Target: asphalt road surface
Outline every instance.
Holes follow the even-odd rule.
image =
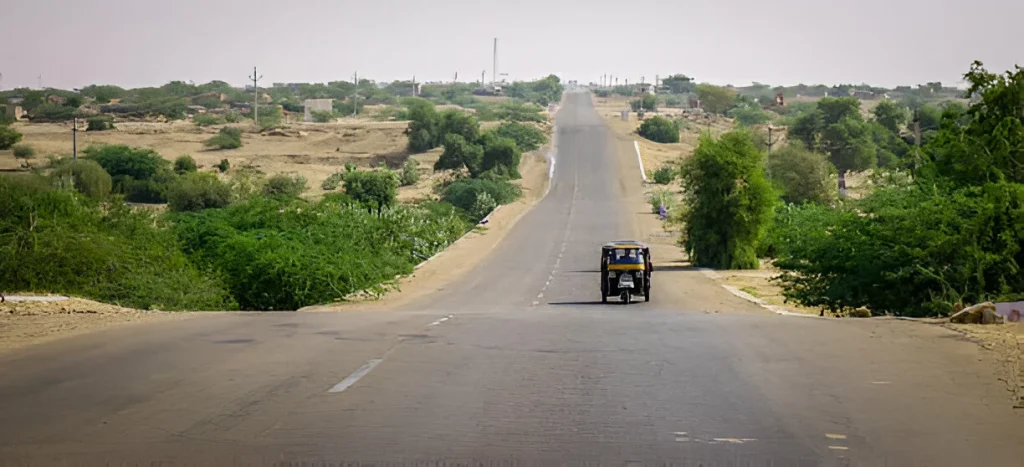
[[[557,115],[559,149],[551,191],[469,276],[411,307],[383,312],[221,314],[178,321],[127,326],[28,348],[0,359],[0,465],[270,465],[278,461],[468,463],[483,465],[585,464],[768,465],[1024,466],[1024,417],[1016,413],[991,360],[978,346],[942,329],[912,323],[798,318],[769,314],[733,297],[699,273],[682,269],[657,270],[651,303],[600,305],[596,270],[600,243],[636,235],[639,183],[631,148],[607,133],[586,94],[571,93]]]

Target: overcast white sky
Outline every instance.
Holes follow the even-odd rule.
[[[868,83],[887,86],[938,81],[955,85],[974,59],[982,60],[990,70],[1001,72],[1024,62],[1024,0],[868,0],[839,2],[824,0],[648,0],[644,1],[522,0],[438,0],[427,2],[407,0],[246,0],[3,0],[3,44],[0,48],[0,89],[38,85],[67,88],[97,83],[131,87],[159,85],[171,80],[203,82],[218,79],[241,86],[255,64],[267,83],[348,80],[356,70],[361,76],[380,81],[416,77],[418,81],[451,80],[457,71],[460,81],[478,80],[482,70],[491,68],[492,38],[499,37],[499,72],[507,72],[510,79],[530,79],[554,73],[566,80],[597,81],[604,72],[635,81],[679,72],[716,84]]]

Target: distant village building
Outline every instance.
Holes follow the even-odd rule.
[[[309,122],[313,122],[312,112],[317,111],[333,112],[333,103],[334,99],[308,99],[304,101],[304,121]]]
[[[650,83],[641,83],[637,85],[636,90],[637,94],[643,95],[644,94],[654,93],[654,86]]]

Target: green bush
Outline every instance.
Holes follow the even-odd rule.
[[[224,113],[223,117],[226,123],[237,123],[243,121],[245,118],[240,112],[232,110]]]
[[[159,172],[169,166],[169,162],[161,157],[158,153],[150,149],[134,148],[123,145],[93,145],[86,148],[83,152],[88,158],[97,162],[113,177],[125,176],[138,180],[153,180]]]
[[[21,144],[17,144],[12,147],[12,152],[15,158],[23,159],[27,159],[34,158],[36,154],[35,149],[29,145]]]
[[[521,153],[514,140],[498,136],[489,132],[485,136],[481,138],[483,145],[483,154],[480,167],[482,172],[486,172],[491,171],[508,177],[512,179],[517,179],[522,178],[518,170],[521,160]]]
[[[19,132],[7,126],[0,126],[0,150],[4,150],[9,149],[16,144],[22,139],[22,134]]]
[[[481,220],[492,212],[497,208],[498,204],[489,193],[485,191],[477,192],[476,198],[472,206],[468,212],[471,218],[479,219]]]
[[[836,200],[838,196],[837,181],[832,178],[837,172],[825,155],[809,151],[798,141],[793,141],[772,153],[768,159],[767,170],[771,181],[781,193],[784,202],[799,204],[807,202],[822,204],[828,204]]]
[[[56,160],[49,176],[54,186],[63,189],[73,189],[90,198],[101,200],[108,198],[112,190],[112,180],[110,175],[95,161],[83,159],[76,162],[68,158]]]
[[[729,111],[729,115],[735,119],[736,123],[742,126],[747,127],[764,124],[770,121],[771,117],[769,113],[762,110],[760,106],[756,104],[749,104],[735,107]]]
[[[660,212],[660,207],[663,206],[670,211],[679,204],[675,195],[670,190],[662,188],[658,188],[649,193],[647,197],[647,201],[651,209],[651,212],[656,214]]]
[[[326,179],[324,181],[321,186],[324,191],[333,191],[337,189],[344,181],[346,173],[342,172],[337,172],[332,174]]]
[[[385,170],[357,171],[348,172],[345,176],[344,181],[345,193],[354,200],[364,206],[370,211],[376,211],[379,215],[384,209],[393,206],[397,200],[397,191],[399,184],[399,179],[391,170]]]
[[[222,209],[183,214],[177,218],[176,229],[186,248],[197,259],[223,275],[231,292],[244,310],[294,310],[304,306],[340,301],[350,294],[363,290],[381,293],[399,275],[412,273],[414,265],[437,253],[466,232],[468,226],[454,211],[435,205],[430,207],[398,206],[376,215],[359,206],[341,204],[333,197],[313,204],[300,199],[258,198]]]
[[[240,148],[242,146],[241,133],[240,129],[232,127],[223,127],[217,135],[205,141],[204,146],[221,150]]]
[[[419,169],[419,163],[417,160],[410,158],[403,163],[401,172],[399,177],[400,185],[403,186],[411,186],[417,184],[420,178]]]
[[[461,111],[452,109],[448,109],[439,114],[439,121],[435,137],[434,147],[443,144],[447,135],[454,134],[461,136],[467,141],[474,141],[479,137],[480,131],[478,121],[471,115]]]
[[[46,179],[36,174],[22,177],[0,176],[0,205],[5,213],[0,218],[0,290],[68,294],[141,309],[190,310],[228,310],[237,308],[218,276],[197,267],[181,251],[176,237],[159,218],[147,210],[130,209],[119,203],[103,205],[70,191],[50,189]],[[89,166],[87,161],[79,161],[78,167]]]
[[[87,127],[86,131],[104,131],[109,130],[114,128],[113,118],[108,116],[99,116],[95,117],[91,117],[87,119]]]
[[[652,94],[645,94],[639,99],[637,99],[630,102],[631,108],[634,112],[641,110],[641,109],[648,112],[655,111],[657,110],[657,98]]]
[[[116,191],[124,195],[127,201],[138,203],[159,204],[167,201],[166,195],[168,188],[174,180],[173,177],[163,181],[151,180],[139,180],[126,177],[114,177],[113,180]],[[173,171],[168,173],[173,175]]]
[[[312,120],[317,123],[329,123],[335,119],[333,112],[329,111],[312,111],[311,114]]]
[[[261,131],[275,128],[281,125],[283,118],[283,108],[279,105],[261,105],[258,109],[258,127]]]
[[[660,116],[654,116],[643,121],[638,130],[640,136],[652,141],[660,143],[678,143],[680,140],[680,132],[678,124],[674,121]]]
[[[31,119],[37,121],[66,121],[74,118],[77,108],[62,105],[50,102],[46,102],[32,110],[30,114]]]
[[[541,123],[546,121],[546,117],[542,114],[543,108],[535,104],[512,101],[508,101],[500,104],[494,112],[497,119],[502,121],[511,122],[530,122]]]
[[[218,125],[227,123],[227,119],[223,116],[209,113],[197,113],[192,118],[193,123],[201,127]]]
[[[299,175],[277,174],[266,179],[265,185],[263,187],[263,194],[267,196],[273,196],[296,197],[300,196],[307,188],[307,182],[305,178]]]
[[[168,208],[173,212],[196,211],[213,208],[222,208],[230,204],[231,198],[231,192],[230,187],[219,179],[212,173],[187,172],[171,184],[167,192]]]
[[[475,223],[483,217],[475,217],[479,212],[474,211],[479,193],[486,193],[493,201],[499,205],[511,203],[522,196],[522,190],[516,185],[504,180],[462,178],[454,181],[445,188],[441,196],[442,201],[449,203],[458,208],[468,216],[470,221]]]
[[[687,209],[682,219],[685,224],[682,242],[694,266],[724,269],[755,269],[759,267],[757,256],[757,242],[770,223],[776,196],[763,173],[763,154],[757,150],[749,136],[745,132],[732,131],[724,134],[717,140],[706,134],[702,136],[692,158],[688,159],[681,171]]]
[[[180,175],[191,172],[196,172],[198,168],[196,161],[191,156],[187,155],[183,155],[175,159],[173,167],[175,172]]]
[[[226,173],[230,168],[230,162],[226,159],[222,159],[216,166],[219,172],[224,173]]]
[[[675,178],[676,174],[676,170],[671,166],[663,166],[654,171],[653,178],[655,183],[664,185],[672,182]]]
[[[409,117],[409,122],[407,130],[408,138],[408,149],[413,152],[423,152],[434,148],[443,142],[443,137],[437,136],[440,123],[440,117],[432,103],[422,99],[414,99],[407,102]]]
[[[533,125],[513,122],[503,123],[497,127],[495,131],[498,136],[512,139],[520,150],[524,152],[534,151],[547,142],[547,137],[543,131]]]

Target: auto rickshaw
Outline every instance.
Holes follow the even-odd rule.
[[[602,303],[607,303],[609,296],[618,296],[623,303],[630,304],[633,295],[644,295],[645,301],[650,302],[651,275],[653,271],[649,247],[643,243],[631,240],[623,240],[608,243],[602,246],[601,269],[601,289]]]

